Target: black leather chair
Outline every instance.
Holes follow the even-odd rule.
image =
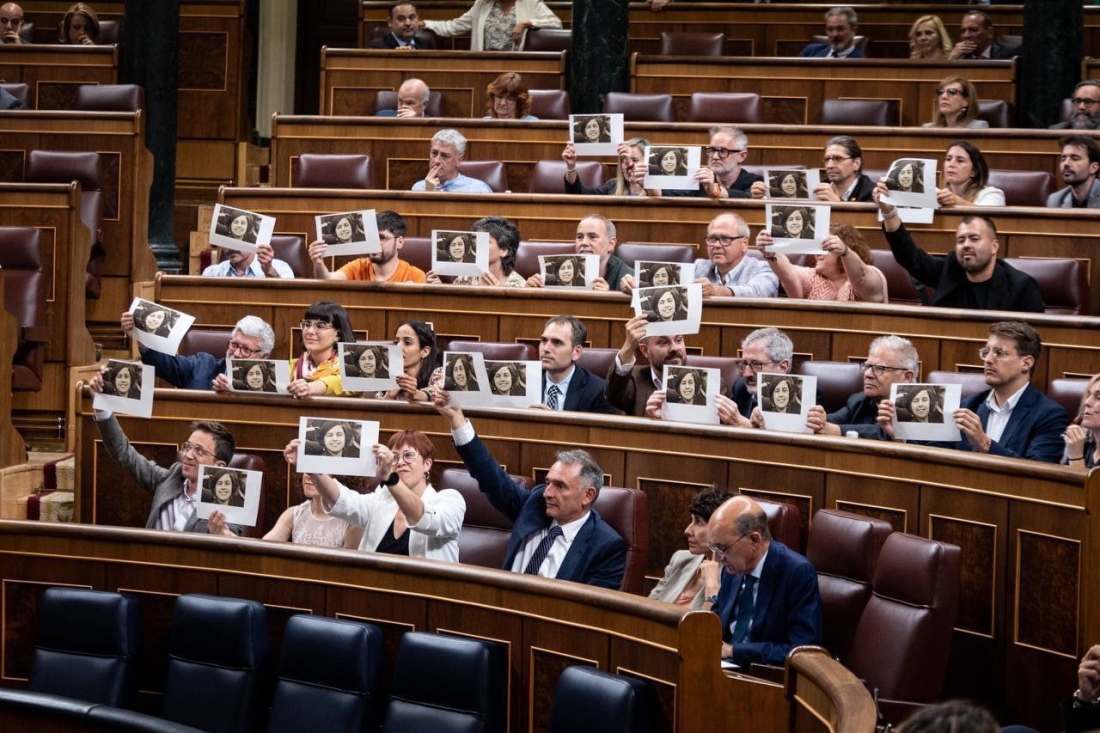
[[[269,657],[266,609],[257,601],[190,594],[177,598],[173,619],[168,662],[162,704],[162,717],[171,721],[202,728],[213,733],[257,730],[262,722],[265,704],[264,689]]]
[[[51,587],[46,590],[38,613],[34,655],[28,685],[28,690],[118,707],[130,705],[135,687],[134,676],[141,639],[139,605],[134,597],[113,593],[66,587]]]
[[[377,729],[381,707],[379,697],[383,634],[380,628],[371,624],[299,614],[291,617],[286,626],[281,649],[278,677],[267,732],[272,733],[295,733],[308,730],[329,731],[372,731]]]
[[[650,684],[639,678],[607,673],[592,667],[574,666],[564,670],[558,679],[547,733],[606,733],[611,730],[617,733],[647,733],[657,729],[656,718],[659,713],[654,692]]]
[[[134,112],[144,109],[145,100],[143,87],[131,84],[103,85],[85,84],[77,88],[73,109],[77,111],[122,112]]]
[[[822,104],[819,124],[830,126],[898,126],[901,118],[896,100],[860,99],[825,99]]]
[[[397,654],[387,711],[382,733],[503,733],[506,727],[508,675],[507,654],[500,644],[475,639],[420,632],[408,632],[402,638]]]
[[[131,733],[202,733],[200,729],[169,722],[157,717],[106,705],[89,703],[57,695],[4,688],[0,692],[0,720],[4,725],[4,730],[64,731],[127,731]]]
[[[121,42],[122,30],[122,22],[117,20],[100,20],[99,25],[99,31],[97,43],[105,45],[117,44]]]

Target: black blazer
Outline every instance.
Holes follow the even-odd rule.
[[[611,414],[621,414],[608,401],[605,395],[606,384],[604,379],[592,373],[576,363],[570,382],[564,405],[564,410]],[[542,394],[546,393],[546,375],[543,373]]]
[[[854,430],[860,438],[883,440],[888,439],[885,433],[877,423],[877,415],[879,400],[867,397],[862,391],[851,396],[843,408],[826,416],[827,422],[836,424],[840,427],[842,435]]]
[[[397,49],[398,43],[392,32],[380,38],[375,38],[369,43],[369,47],[373,49]],[[430,50],[435,48],[434,42],[428,40],[414,37],[412,44],[414,49]]]

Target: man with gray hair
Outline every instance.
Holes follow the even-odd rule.
[[[492,193],[490,187],[483,181],[462,175],[458,170],[466,150],[467,139],[457,131],[452,129],[444,129],[436,133],[431,140],[429,163],[429,170],[427,176],[413,185],[412,191],[438,191],[484,193]]]
[[[800,52],[799,56],[805,58],[863,58],[862,54],[855,44],[855,36],[858,19],[856,12],[852,7],[842,6],[829,9],[825,15],[827,43],[810,43]]]
[[[624,575],[627,545],[620,535],[592,508],[603,484],[603,470],[586,450],[559,450],[543,484],[530,491],[516,484],[489,452],[460,408],[448,406],[450,395],[441,390],[435,393],[434,406],[449,421],[456,450],[479,487],[495,508],[514,523],[503,568],[514,572],[572,581],[619,590]]]
[[[376,116],[409,118],[426,117],[426,110],[430,97],[430,90],[426,83],[417,78],[410,78],[402,83],[397,92],[397,110],[380,110]]]
[[[863,376],[863,389],[849,398],[845,406],[835,412],[826,414],[825,410],[819,403],[811,407],[807,416],[807,426],[817,434],[839,436],[854,431],[860,438],[884,440],[890,439],[877,422],[880,401],[889,400],[892,384],[913,382],[918,372],[919,358],[915,348],[909,340],[895,335],[880,336],[871,342],[867,359],[860,366]]]
[[[238,321],[228,341],[225,356],[219,358],[213,354],[202,352],[191,355],[170,355],[148,349],[138,345],[142,363],[154,366],[156,375],[173,386],[186,389],[229,391],[229,384],[226,374],[226,358],[243,359],[267,359],[274,346],[275,335],[271,326],[258,317],[249,315]],[[134,319],[132,313],[123,313],[120,322],[125,335],[131,336],[134,326]]]
[[[1072,107],[1070,116],[1065,120],[1050,126],[1050,129],[1060,129],[1093,130],[1100,129],[1100,80],[1094,79],[1086,79],[1076,85],[1071,99]]]
[[[740,356],[742,368],[742,375],[734,384],[731,396],[738,409],[738,415],[732,424],[742,427],[754,427],[749,421],[753,411],[758,405],[756,372],[761,372],[785,374],[790,372],[793,364],[793,341],[779,328],[769,327],[752,331],[742,340]]]
[[[732,125],[718,125],[709,129],[710,143],[701,150],[704,158],[701,166],[694,174],[694,178],[699,184],[698,188],[686,190],[661,190],[660,196],[708,197],[713,199],[730,198],[749,198],[752,184],[764,178],[741,167],[747,156],[748,139],[746,135],[738,128]]]
[[[623,290],[628,293],[633,285],[634,270],[622,260],[613,254],[617,241],[617,233],[615,225],[611,220],[601,214],[590,214],[582,218],[577,227],[575,238],[575,252],[580,255],[594,254],[600,256],[599,275],[592,283],[591,289],[597,291],[609,291]],[[527,279],[527,287],[543,287],[544,283],[540,274],[536,274]],[[623,283],[630,283],[630,288]]]

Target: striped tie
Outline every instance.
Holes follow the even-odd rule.
[[[524,571],[525,574],[538,575],[539,570],[547,557],[553,544],[558,537],[563,535],[563,531],[559,525],[554,525],[549,528],[547,536],[543,538],[536,549]]]
[[[558,410],[558,398],[561,392],[557,385],[551,384],[547,391],[547,396],[546,405],[552,410]]]

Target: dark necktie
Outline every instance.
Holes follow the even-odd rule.
[[[734,628],[731,641],[735,645],[744,641],[748,633],[749,627],[753,614],[754,603],[753,596],[753,590],[757,579],[750,575],[745,577],[738,598],[735,611]]]
[[[543,538],[536,549],[524,571],[525,574],[537,575],[541,566],[547,557],[553,544],[558,537],[563,535],[563,531],[559,525],[552,525],[549,529],[547,536]]]
[[[557,385],[551,384],[547,391],[546,405],[552,410],[558,410],[558,398],[561,393],[561,391]]]

